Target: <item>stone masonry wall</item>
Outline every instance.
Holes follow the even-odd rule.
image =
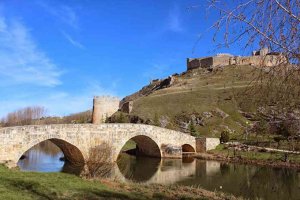
[[[189,70],[197,68],[205,68],[221,66],[234,65],[243,65],[264,66],[269,67],[276,66],[283,63],[287,63],[288,62],[287,58],[283,55],[279,53],[268,53],[267,49],[262,49],[262,50],[255,52],[254,52],[252,56],[233,56],[229,54],[220,54],[215,56],[200,58],[188,58],[187,61],[187,70]]]
[[[206,151],[208,151],[216,148],[220,143],[220,139],[218,138],[206,138]]]
[[[85,160],[89,157],[90,150],[104,143],[109,144],[112,148],[112,161],[116,160],[122,148],[129,139],[139,136],[139,143],[142,149],[151,148],[150,145],[146,145],[151,141],[157,145],[152,145],[158,147],[160,152],[160,156],[165,157],[175,157],[169,153],[171,152],[164,153],[162,147],[169,146],[176,147],[180,147],[185,144],[188,144],[195,148],[195,140],[192,136],[179,132],[149,125],[139,124],[102,124],[98,125],[90,124],[55,124],[51,125],[45,125],[23,126],[16,127],[0,128],[0,163],[5,163],[11,166],[15,166],[20,158],[28,149],[41,142],[49,139],[52,140],[58,140],[63,152],[75,152],[74,156],[77,156],[74,160],[78,161],[77,157]],[[146,153],[156,152],[157,151],[148,150],[143,152]],[[148,156],[159,156],[157,154]],[[71,157],[72,153],[67,155]]]
[[[92,118],[93,124],[97,124],[104,123],[106,119],[118,111],[119,107],[120,100],[119,99],[115,97],[105,96],[95,96],[93,102],[93,116]]]
[[[214,149],[220,144],[220,142],[219,138],[208,138],[202,137],[200,138],[196,138],[196,152],[201,153]]]
[[[133,108],[133,101],[130,101],[126,102],[122,105],[121,110],[121,111],[125,113],[129,113],[130,114]]]
[[[220,66],[224,66],[229,65],[229,61],[231,57],[232,56],[223,55],[221,56],[217,56],[213,57],[213,60],[212,67]]]

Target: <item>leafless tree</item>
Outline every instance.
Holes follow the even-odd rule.
[[[244,49],[254,50],[254,47],[268,48],[272,52],[278,52],[286,58],[288,62],[281,62],[278,66],[272,67],[261,66],[254,71],[256,75],[247,89],[248,97],[251,96],[259,106],[271,106],[273,111],[276,110],[277,113],[287,113],[299,107],[300,103],[300,24],[300,0],[236,0],[226,1],[208,0],[207,8],[209,12],[215,12],[219,15],[216,21],[211,27],[214,31],[213,40],[218,42],[218,48],[219,47],[229,47],[233,44],[239,43]],[[223,36],[222,42],[217,41],[219,34]]]
[[[223,33],[224,42],[219,45],[229,46],[234,43],[244,41],[245,43],[245,47],[251,46],[257,44],[262,47],[268,47],[271,51],[282,52],[288,57],[291,62],[299,64],[300,54],[300,29],[300,0],[238,0],[225,1],[209,0],[208,8],[211,9],[217,10],[219,14],[218,20],[211,27],[215,29],[214,40],[219,33]]]
[[[41,117],[45,116],[46,112],[46,110],[44,107],[36,106],[31,106],[33,107],[29,107],[23,108],[7,114],[1,121],[4,127],[5,126],[12,126],[23,125],[38,124]]]
[[[90,150],[89,155],[89,157],[86,163],[87,167],[87,171],[85,176],[88,178],[105,178],[109,176],[111,172],[113,166],[112,157],[112,146],[106,143],[103,143]]]

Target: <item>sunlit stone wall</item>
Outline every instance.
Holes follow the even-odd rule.
[[[122,148],[129,139],[139,136],[139,143],[145,154],[155,152],[155,154],[149,156],[160,156],[154,150],[145,150],[145,148],[159,147],[161,157],[173,157],[172,152],[165,153],[162,147],[167,146],[178,147],[180,152],[182,144],[190,144],[195,150],[195,138],[187,134],[171,130],[149,125],[139,124],[101,124],[97,125],[93,124],[55,124],[51,125],[40,125],[0,128],[0,163],[5,163],[10,166],[16,166],[19,159],[26,151],[35,145],[43,141],[57,139],[59,140],[59,145],[63,152],[68,152],[68,157],[75,156],[74,161],[80,158],[87,160],[91,149],[96,147],[105,143],[109,144],[112,148],[112,153],[111,157],[112,161],[116,160]],[[148,144],[149,140],[153,141],[157,145],[142,145],[144,144]],[[70,152],[80,152],[82,155],[76,154]],[[178,157],[177,153],[175,157]]]
[[[211,138],[199,137],[201,138],[196,138],[196,152],[200,153],[201,152],[205,152],[216,148],[220,143],[220,139],[218,138]]]
[[[119,107],[120,100],[116,97],[106,96],[95,96],[93,100],[93,116],[92,118],[93,124],[97,124],[104,123],[106,119],[118,111]]]

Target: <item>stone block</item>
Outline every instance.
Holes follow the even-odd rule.
[[[220,139],[218,138],[212,138],[198,137],[200,138],[196,138],[196,152],[201,153],[214,149],[220,144]]]

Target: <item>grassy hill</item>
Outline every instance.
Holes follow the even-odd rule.
[[[133,100],[133,109],[129,116],[137,116],[142,119],[145,123],[149,123],[177,130],[183,131],[188,133],[191,125],[192,120],[198,135],[218,137],[223,129],[229,129],[234,137],[241,134],[246,126],[247,119],[240,113],[241,110],[246,112],[255,111],[255,107],[251,106],[251,102],[244,98],[243,93],[253,79],[253,72],[254,68],[250,66],[227,66],[211,71],[204,69],[195,69],[179,74],[174,75],[172,84],[164,87],[157,87],[161,82],[154,82],[145,87],[138,92],[123,99],[123,103],[130,100]],[[115,114],[120,116],[120,113]]]

